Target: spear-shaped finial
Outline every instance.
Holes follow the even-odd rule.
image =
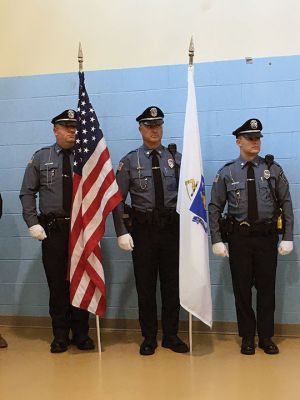
[[[194,46],[193,37],[192,35],[190,42],[189,51],[189,65],[193,65],[194,50]]]
[[[81,44],[81,42],[79,42],[78,57],[79,67],[79,71],[82,72],[83,70],[83,54]]]

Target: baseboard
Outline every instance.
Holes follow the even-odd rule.
[[[0,316],[0,325],[15,327],[25,327],[48,328],[52,327],[50,317],[17,316]],[[193,321],[193,333],[209,333],[232,334],[237,334],[237,322],[214,321],[212,330],[200,321]],[[138,320],[124,319],[101,319],[100,322],[101,329],[108,330],[122,330],[139,331],[140,329]],[[285,336],[300,337],[300,324],[275,324],[275,336]],[[180,321],[179,330],[182,332],[188,332],[188,321]],[[95,329],[95,318],[90,318],[90,327]]]

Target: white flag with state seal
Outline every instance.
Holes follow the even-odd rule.
[[[183,142],[183,146],[178,194],[177,211],[180,215],[180,258],[179,265],[180,287],[180,305],[191,314],[199,319],[210,327],[212,326],[212,307],[210,277],[208,245],[208,234],[206,204],[204,179],[197,111],[196,98],[194,79],[194,65],[188,65],[188,91],[185,120]]]

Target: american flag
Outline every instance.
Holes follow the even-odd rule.
[[[83,72],[79,72],[79,90],[78,111],[73,176],[73,200],[72,205],[69,253],[70,261],[70,294],[71,304],[100,316],[104,315],[106,308],[106,292],[101,250],[100,241],[104,234],[106,217],[122,199],[116,182],[108,149],[95,112],[90,102],[85,87]]]

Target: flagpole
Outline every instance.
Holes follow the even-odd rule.
[[[78,57],[79,68],[79,72],[82,72],[83,70],[83,54],[82,49],[81,42],[79,42]]]
[[[192,329],[193,331],[192,322],[192,315],[189,311],[189,342],[190,354],[192,354],[193,346]],[[190,41],[189,50],[189,66],[190,68],[193,64],[194,52],[194,47],[193,36],[192,36]]]
[[[101,348],[100,328],[99,316],[97,314],[96,316],[96,323],[97,337],[98,351],[101,356],[102,349]]]
[[[97,339],[98,351],[101,356],[102,349],[101,348],[100,327],[99,318],[99,317],[100,316],[96,315],[96,323]],[[81,42],[79,42],[78,57],[79,68],[79,72],[83,72],[83,54],[82,49]]]

